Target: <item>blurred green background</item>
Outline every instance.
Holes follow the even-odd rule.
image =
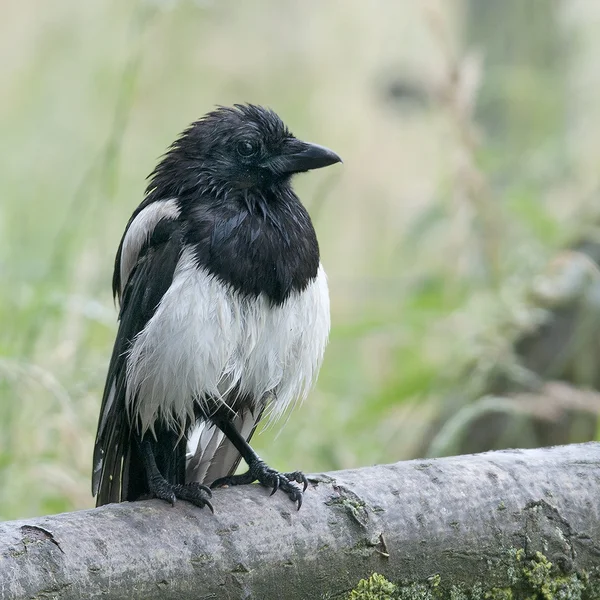
[[[600,69],[600,4],[595,0],[330,0],[180,1],[156,0],[9,0],[1,4],[0,111],[0,519],[9,519],[93,506],[89,480],[97,414],[117,321],[109,286],[115,252],[129,215],[142,198],[146,177],[162,153],[186,125],[216,105],[247,101],[272,106],[299,137],[330,146],[344,158],[344,166],[299,177],[295,183],[315,222],[330,283],[334,329],[317,388],[286,422],[272,425],[255,438],[255,448],[276,468],[311,472],[509,446],[533,446],[597,438],[600,301],[599,248]]]

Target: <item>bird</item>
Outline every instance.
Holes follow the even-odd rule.
[[[343,162],[333,150],[297,139],[273,110],[252,104],[236,104],[230,107],[218,106],[185,129],[160,160],[150,177],[144,198],[129,219],[116,254],[112,287],[119,309],[118,328],[103,393],[93,457],[92,490],[97,505],[157,497],[173,505],[179,499],[213,511],[212,489],[258,482],[274,492],[281,490],[300,508],[309,481],[301,471],[282,473],[268,466],[249,444],[261,418],[276,418],[307,396],[318,375],[330,331],[329,292],[315,231],[308,212],[291,186],[293,175]],[[243,458],[248,470],[235,474]]]

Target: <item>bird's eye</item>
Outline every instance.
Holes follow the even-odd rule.
[[[237,147],[237,151],[239,155],[246,158],[254,155],[258,150],[258,145],[254,142],[245,140],[238,142]]]

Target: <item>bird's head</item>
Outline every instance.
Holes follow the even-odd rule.
[[[339,156],[327,148],[298,140],[288,129],[276,113],[260,106],[236,104],[232,107],[219,107],[188,127],[171,147],[152,175],[152,179],[149,190],[159,187],[173,188],[162,190],[167,195],[178,195],[199,186],[204,187],[217,194],[253,188],[265,190],[288,181],[293,174],[328,166],[341,161]]]

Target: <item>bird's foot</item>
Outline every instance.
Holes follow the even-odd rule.
[[[186,484],[171,484],[160,476],[155,476],[150,479],[149,484],[150,490],[154,497],[164,500],[174,506],[177,499],[185,500],[201,508],[207,506],[214,514],[214,510],[210,499],[212,495],[210,488],[201,484],[194,482]]]
[[[287,473],[281,473],[271,468],[261,460],[256,460],[249,463],[249,469],[246,473],[219,478],[212,483],[210,487],[214,489],[219,487],[251,484],[256,481],[266,487],[272,488],[271,496],[279,489],[283,491],[296,503],[299,511],[302,504],[303,494],[306,490],[308,486],[308,481],[304,474],[298,471]],[[302,484],[304,489],[300,490],[294,483]]]

